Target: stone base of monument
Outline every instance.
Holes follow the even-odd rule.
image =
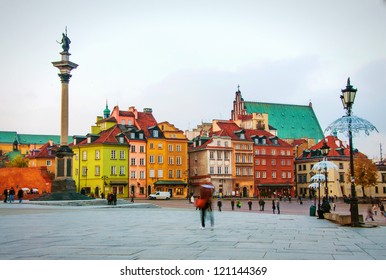
[[[47,201],[68,200],[91,200],[96,199],[76,192],[75,182],[74,180],[69,178],[64,178],[66,179],[55,179],[52,183],[52,191],[51,193],[47,193],[33,199],[31,200],[36,201]]]

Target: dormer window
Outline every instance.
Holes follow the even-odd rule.
[[[153,136],[154,138],[158,138],[159,137],[159,133],[158,130],[153,130]]]
[[[135,133],[133,132],[130,133],[130,138],[133,139],[135,139]]]
[[[144,137],[143,133],[139,133],[139,139],[143,139]]]
[[[245,134],[243,133],[240,134],[240,139],[245,140]]]
[[[87,142],[89,145],[92,141],[92,140],[91,136],[88,136],[87,138]]]

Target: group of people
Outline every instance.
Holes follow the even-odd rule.
[[[107,195],[107,199],[108,205],[116,205],[117,203],[117,195],[114,193],[108,193]]]
[[[4,198],[3,202],[6,203],[13,203],[15,199],[15,195],[16,193],[14,188],[12,186],[10,189],[6,188],[4,189],[3,194]],[[21,203],[23,198],[24,193],[22,189],[19,189],[17,193],[17,197],[19,201],[19,203]]]
[[[367,210],[367,214],[365,220],[365,221],[370,220],[374,221],[374,215],[377,216],[378,212],[379,210],[381,214],[381,215],[386,218],[385,208],[382,202],[378,202],[380,203],[374,203],[370,206],[369,206]]]

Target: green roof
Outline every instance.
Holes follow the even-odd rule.
[[[0,143],[12,143],[16,140],[14,139],[18,140],[17,135],[17,133],[15,132],[4,131],[0,131]]]
[[[324,138],[324,135],[317,118],[311,106],[294,105],[284,104],[253,102],[245,101],[244,104],[247,114],[258,113],[264,113],[268,114],[268,119],[269,125],[276,129],[278,133],[277,137],[284,139],[293,139],[308,138],[315,139],[317,142]]]
[[[0,143],[13,143],[16,139],[19,144],[37,144],[42,145],[46,143],[50,140],[52,140],[56,144],[60,144],[60,136],[56,135],[50,135],[28,134],[17,134],[17,132],[0,131]],[[73,141],[73,137],[69,135],[68,139],[68,143],[70,143]]]

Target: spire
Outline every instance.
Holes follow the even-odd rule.
[[[110,111],[108,107],[108,102],[106,98],[106,107],[104,111],[103,110],[103,114],[104,118],[108,118],[110,115]]]

